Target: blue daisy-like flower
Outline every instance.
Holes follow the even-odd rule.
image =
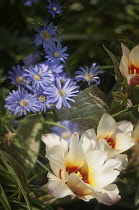
[[[34,68],[30,66],[29,69],[25,69],[24,76],[25,79],[31,82],[32,82],[32,86],[34,90],[35,91],[39,90],[39,88],[45,89],[44,88],[47,86],[52,82],[50,76],[49,76],[47,71],[49,67],[45,65],[42,65],[38,64],[40,65],[35,65],[35,67]]]
[[[58,121],[57,123],[67,128],[67,129],[64,128],[59,126],[55,126],[51,127],[50,131],[51,130],[53,134],[57,135],[69,142],[71,137],[74,132],[78,132],[78,125],[70,122],[71,121],[65,120],[63,121]]]
[[[61,14],[63,12],[62,7],[63,6],[61,6],[59,1],[51,2],[53,1],[48,0],[49,4],[49,5],[45,7],[47,8],[49,13],[51,13],[53,18],[55,18],[56,13],[57,14]]]
[[[40,1],[38,0],[24,0],[24,6],[32,6],[32,3],[38,3]]]
[[[59,78],[57,76],[56,79],[56,84],[51,83],[49,87],[45,89],[44,94],[48,95],[49,101],[51,104],[56,103],[56,108],[59,109],[60,109],[62,105],[62,103],[65,107],[70,108],[70,103],[69,105],[68,101],[76,102],[70,97],[78,96],[76,94],[78,91],[79,93],[78,86],[74,85],[72,81],[69,79],[62,85]]]
[[[51,107],[49,103],[47,95],[42,92],[45,91],[41,88],[36,92],[33,93],[36,95],[37,99],[37,103],[39,106],[39,111],[46,112],[47,107],[48,108],[51,109]]]
[[[39,59],[40,61],[40,56],[41,54],[38,50],[38,52],[33,53],[35,54],[30,54],[25,57],[23,61],[26,69],[27,68],[30,66],[33,66],[38,63]]]
[[[24,86],[30,90],[32,90],[32,89],[29,85],[29,81],[26,80],[23,76],[23,75],[25,68],[19,65],[15,66],[13,66],[12,71],[8,71],[8,72],[10,76],[7,77],[11,80],[11,84],[16,84],[17,87],[22,86],[22,87]]]
[[[57,42],[58,40],[54,37],[57,36],[57,27],[54,26],[52,22],[50,23],[46,22],[44,27],[42,28],[44,29],[36,29],[34,30],[38,33],[35,36],[34,42],[37,47],[40,47],[38,46],[43,45],[43,47],[47,49],[50,46],[56,41]]]
[[[36,113],[39,109],[39,107],[37,103],[37,97],[35,95],[29,94],[26,90],[22,89],[19,87],[17,91],[13,90],[12,93],[11,91],[5,100],[6,102],[5,108],[7,108],[10,112],[12,114],[17,115],[18,113],[18,116],[27,115],[27,113],[32,111],[32,112]]]
[[[74,73],[79,75],[75,77],[75,79],[78,83],[80,81],[84,81],[88,82],[88,85],[92,84],[90,83],[95,83],[95,85],[98,85],[100,83],[100,79],[97,75],[102,73],[105,71],[101,70],[98,70],[100,66],[96,66],[96,63],[93,63],[90,69],[86,66],[85,65],[83,69],[83,67],[78,68],[81,70],[79,71],[77,71]]]
[[[48,60],[44,62],[44,64],[49,66],[49,70],[50,74],[51,74],[55,77],[57,76],[55,75],[62,73],[63,71],[64,66],[61,64],[55,64],[52,62]]]
[[[59,64],[60,62],[65,63],[65,61],[68,57],[69,55],[66,53],[65,52],[67,51],[67,47],[62,47],[61,43],[59,42],[55,43],[54,43],[50,46],[48,47],[50,48],[45,50],[45,51],[47,55],[45,57],[49,60],[53,62],[55,64]]]

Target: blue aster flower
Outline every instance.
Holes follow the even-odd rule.
[[[75,77],[75,79],[78,83],[80,81],[84,81],[88,82],[88,85],[92,84],[90,83],[95,83],[95,85],[98,85],[100,83],[100,79],[97,75],[102,73],[105,71],[101,70],[98,70],[100,66],[96,66],[96,63],[93,63],[90,69],[86,66],[85,65],[83,69],[83,67],[78,68],[81,70],[79,71],[77,71],[74,73],[79,75]]]
[[[41,53],[38,51],[33,54],[31,54],[27,55],[24,59],[24,63],[26,69],[27,68],[30,66],[34,66],[37,62],[38,64],[38,62],[40,59],[40,57]]]
[[[60,109],[62,105],[62,103],[65,107],[70,108],[70,103],[69,105],[68,100],[74,102],[75,102],[71,97],[77,96],[76,95],[75,93],[79,92],[78,87],[79,86],[73,85],[73,82],[69,79],[62,85],[59,78],[57,76],[56,78],[56,84],[53,84],[53,83],[49,85],[49,87],[45,89],[44,94],[48,95],[49,100],[51,104],[56,103],[56,108],[59,109]]]
[[[22,87],[24,86],[30,90],[32,90],[31,86],[29,86],[29,81],[26,80],[23,76],[23,75],[25,68],[19,65],[15,66],[13,66],[12,71],[8,71],[8,72],[10,76],[7,77],[12,81],[11,84],[16,84],[17,87],[22,86]]]
[[[67,128],[67,129],[64,128],[59,126],[55,126],[51,127],[50,131],[51,130],[53,134],[57,135],[66,140],[69,142],[71,137],[74,132],[78,132],[78,127],[77,129],[78,125],[70,122],[71,121],[65,120],[63,121],[58,121],[57,123]]]
[[[38,0],[24,0],[24,6],[32,6],[32,3],[38,3],[40,1]]]
[[[30,66],[29,69],[25,69],[24,76],[25,79],[31,82],[32,82],[32,86],[35,92],[36,89],[36,91],[40,89],[39,88],[45,89],[44,88],[47,86],[52,82],[50,77],[47,72],[47,71],[49,67],[45,65],[35,65],[35,67],[34,68]]]
[[[27,113],[32,111],[32,112],[36,113],[39,109],[39,107],[37,103],[37,97],[35,95],[29,94],[26,90],[22,89],[19,87],[17,91],[14,91],[14,90],[11,92],[9,94],[5,100],[6,100],[6,103],[5,107],[9,110],[11,114],[17,115],[18,113],[18,116],[27,115]]]
[[[46,22],[44,27],[42,28],[44,29],[36,29],[34,30],[38,33],[35,36],[34,42],[37,47],[40,47],[38,46],[43,45],[43,47],[47,49],[50,46],[56,41],[57,42],[58,40],[54,37],[57,36],[56,30],[57,32],[57,27],[54,26],[52,22],[50,23]]]
[[[59,74],[63,72],[63,70],[64,66],[61,64],[56,64],[52,62],[49,60],[48,60],[45,62],[44,63],[49,66],[49,70],[50,70],[52,74]]]
[[[48,55],[44,56],[49,60],[56,64],[59,64],[60,62],[65,63],[65,61],[69,55],[66,53],[65,52],[67,51],[67,47],[63,47],[62,49],[62,46],[60,42],[56,42],[58,43],[54,43],[50,46],[49,47],[49,48],[45,50],[46,54]]]
[[[46,94],[43,93],[42,90],[40,91],[38,91],[37,96],[37,103],[39,106],[39,110],[43,112],[46,112],[46,108],[49,108],[50,110],[51,106],[50,105],[47,97]]]
[[[49,13],[51,13],[53,18],[55,18],[56,13],[57,14],[61,14],[63,12],[62,7],[61,5],[60,7],[60,2],[58,1],[52,2],[49,0],[48,0],[49,4],[49,5],[45,7],[47,8]]]

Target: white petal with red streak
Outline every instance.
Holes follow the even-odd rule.
[[[61,198],[69,195],[74,196],[75,196],[75,195],[67,185],[68,184],[64,184],[66,183],[60,179],[52,174],[50,173],[49,172],[47,176],[49,179],[47,186],[48,192],[48,193],[57,198]]]
[[[97,138],[101,138],[110,137],[115,130],[117,126],[116,121],[108,114],[104,114],[101,118],[99,124],[98,123],[97,134]]]
[[[79,143],[79,137],[78,133],[74,133],[71,138],[69,151],[65,158],[65,165],[68,167],[73,167],[77,166],[78,167],[82,166],[84,159],[84,155],[81,145]]]
[[[135,145],[135,140],[129,136],[123,133],[118,133],[116,136],[115,145],[114,149],[119,150],[119,153],[121,153],[131,148],[131,147]]]

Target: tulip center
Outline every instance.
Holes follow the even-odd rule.
[[[87,81],[91,81],[93,79],[93,75],[90,73],[88,73],[84,75],[84,79]]]
[[[103,138],[105,139],[110,146],[114,149],[115,145],[115,142],[112,138],[108,137]]]
[[[132,65],[128,67],[129,71],[129,74],[137,74],[139,77],[139,67],[137,67],[133,65]]]
[[[83,168],[76,166],[68,166],[67,165],[66,170],[69,174],[72,173],[76,173],[84,182],[89,184],[88,173],[88,171],[85,171],[81,169]]]

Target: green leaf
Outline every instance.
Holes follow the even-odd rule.
[[[104,46],[103,45],[104,48],[111,58],[113,62],[115,75],[116,75],[116,79],[120,85],[121,85],[121,84],[124,80],[124,78],[120,71],[119,66],[119,62],[115,56]]]
[[[17,161],[10,155],[0,149],[0,154],[5,161],[9,163],[15,172],[19,179],[24,189],[26,187],[27,183],[27,178],[25,173],[23,169]]]
[[[0,201],[2,204],[5,210],[11,210],[11,208],[5,193],[0,183]]]
[[[42,125],[39,121],[39,116],[37,115],[33,115],[25,118],[20,124],[17,131],[17,135],[21,136],[23,139],[27,149],[26,150],[27,154],[29,157],[29,159],[25,158],[25,162],[26,164],[33,168],[35,163],[36,163],[38,152],[39,154],[40,145],[40,141],[36,141],[36,136],[37,136],[40,129],[41,129]],[[27,173],[30,173],[30,170],[28,170]]]
[[[101,92],[98,88],[93,85],[92,85],[88,88],[87,88],[78,94],[78,96],[74,97],[75,102],[70,102],[71,108],[69,109],[65,107],[63,107],[59,110],[56,110],[57,115],[60,120],[70,120],[73,122],[78,124],[78,129],[79,127],[80,132],[82,132],[90,128],[96,128],[100,119],[103,114],[109,112],[109,109],[107,105],[102,98],[103,96]]]
[[[3,163],[4,163],[8,170],[12,175],[16,182],[23,195],[25,200],[28,207],[28,210],[32,210],[31,207],[30,203],[27,196],[23,186],[21,182],[21,180],[23,181],[20,176],[19,178],[18,175],[19,177],[19,173],[17,173],[20,171],[20,174],[21,176],[22,174],[20,170],[21,168],[20,169],[19,168],[19,166],[13,158],[5,152],[1,150],[0,151],[0,155],[1,153]],[[18,168],[19,169],[19,170],[18,170],[16,169]],[[11,167],[14,166],[13,168]],[[10,164],[12,165],[9,165]]]

